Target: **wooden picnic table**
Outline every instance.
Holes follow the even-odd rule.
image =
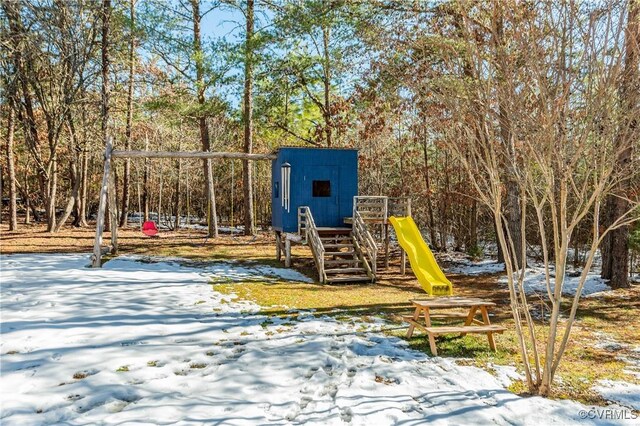
[[[431,299],[415,300],[410,300],[415,308],[413,316],[406,316],[402,319],[410,324],[407,334],[407,338],[411,338],[416,327],[424,331],[428,334],[431,352],[437,357],[437,350],[434,337],[444,334],[459,333],[463,336],[469,333],[486,334],[491,350],[496,350],[495,342],[493,337],[493,333],[502,333],[505,329],[504,327],[490,324],[488,309],[496,305],[489,301],[473,298],[449,297],[440,297]],[[433,326],[431,319],[454,318],[464,319],[464,326]],[[451,309],[466,309],[466,312],[452,312]],[[481,320],[475,318],[479,312],[481,316]],[[444,312],[432,313],[433,310],[441,310]],[[424,323],[420,321],[422,315]]]

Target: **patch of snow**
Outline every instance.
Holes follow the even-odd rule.
[[[629,347],[629,345],[618,341],[612,336],[606,333],[600,332],[596,332],[595,337],[597,338],[597,342],[593,345],[595,348],[609,352],[618,352],[625,349]]]
[[[489,364],[489,367],[495,372],[496,378],[505,388],[509,387],[514,381],[521,381],[525,380],[525,376],[517,371],[517,367],[513,366],[499,365],[493,364]]]
[[[616,357],[627,364],[627,368],[623,371],[627,374],[633,375],[640,380],[640,346],[636,346],[628,351],[626,355],[623,355]]]
[[[283,280],[294,281],[309,283],[313,283],[314,280],[301,273],[297,271],[292,269],[282,268],[277,268],[266,266],[258,266],[254,268],[259,273],[266,276],[274,276],[283,279]]]
[[[539,266],[533,266],[527,268],[524,280],[524,289],[527,294],[539,294],[544,295],[547,293],[546,286],[545,271],[543,267]],[[593,295],[593,297],[597,297],[599,293],[610,290],[610,288],[600,276],[599,271],[593,271],[588,274],[582,292],[582,296],[586,296]],[[562,294],[571,296],[576,293],[580,278],[579,276],[570,275],[565,275],[563,286]],[[553,270],[550,270],[552,291],[555,279]],[[507,284],[507,276],[499,278],[499,283]]]
[[[506,285],[507,280],[504,263],[498,263],[490,258],[479,261],[472,261],[466,255],[459,253],[438,254],[438,261],[451,263],[444,270],[448,273],[475,276],[501,273],[504,275],[499,278],[498,282]],[[527,268],[524,283],[525,293],[530,294],[546,294],[545,268],[531,259],[527,260],[531,266]],[[594,268],[588,275],[582,291],[582,296],[591,297],[601,297],[611,290],[606,281],[600,278],[600,271]],[[574,295],[578,286],[581,270],[576,270],[566,274],[563,286],[563,295]],[[555,271],[553,267],[550,268],[551,283],[553,287]]]
[[[500,381],[485,371],[409,349],[406,341],[379,333],[382,322],[341,321],[309,311],[294,311],[284,317],[269,317],[259,313],[259,306],[213,291],[209,281],[250,276],[257,280],[266,272],[231,263],[217,265],[182,262],[141,262],[139,258],[119,257],[106,263],[102,269],[88,269],[89,255],[28,255],[0,256],[2,360],[0,371],[1,424],[8,425],[87,424],[283,424],[287,423],[376,425],[407,424],[602,424],[599,420],[581,418],[580,412],[591,408],[571,401],[557,401],[536,397],[524,399],[505,390]],[[625,420],[614,420],[611,424],[634,424]]]
[[[604,398],[611,401],[615,401],[624,406],[636,410],[640,410],[640,385],[632,384],[627,382],[606,380],[601,380],[598,385],[593,388]]]
[[[233,227],[219,226],[218,229],[219,233],[226,234],[244,234],[244,227],[240,226],[241,227]],[[203,230],[207,230],[209,226],[196,223],[194,224],[181,224],[180,228],[192,229]]]
[[[596,348],[610,352],[616,352],[624,349],[627,345],[620,343],[616,341],[612,341],[604,340],[606,341],[601,341],[597,343],[594,345]]]
[[[280,280],[313,283],[313,279],[293,269],[287,268],[279,268],[261,264],[257,262],[245,262],[241,265],[237,262],[232,260],[211,262],[207,261],[190,260],[176,257],[145,256],[141,255],[129,255],[119,257],[106,263],[105,266],[114,265],[117,269],[120,265],[118,262],[122,260],[128,261],[133,260],[148,263],[165,263],[169,262],[188,267],[197,268],[204,274],[211,274],[215,282],[230,282],[261,281],[267,282]]]
[[[488,259],[476,262],[466,259],[460,259],[453,265],[446,268],[446,272],[455,274],[459,274],[471,276],[494,274],[504,272],[505,268],[505,263],[498,263],[494,260]]]

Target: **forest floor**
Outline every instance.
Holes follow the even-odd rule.
[[[613,401],[635,410],[640,410],[637,394],[640,382],[640,328],[640,286],[635,285],[630,289],[596,293],[582,299],[571,341],[560,369],[553,397],[600,405]],[[422,297],[424,293],[409,268],[404,276],[399,273],[399,260],[394,257],[389,268],[380,270],[380,278],[375,285],[320,285],[310,279],[293,282],[288,278],[263,280],[251,275],[232,277],[222,274],[212,277],[213,289],[218,293],[256,304],[262,314],[274,319],[288,317],[292,309],[310,311],[316,316],[329,317],[338,321],[351,321],[357,317],[361,326],[381,320],[386,324],[382,331],[390,337],[404,338],[406,325],[397,321],[397,315],[410,312],[409,299]],[[458,365],[477,366],[494,374],[506,388],[520,394],[526,394],[522,374],[518,372],[519,358],[506,286],[500,282],[502,273],[467,275],[451,273],[460,269],[455,262],[442,261],[442,265],[453,283],[456,295],[477,297],[494,301],[492,322],[506,326],[507,332],[496,337],[498,350],[495,354],[489,350],[486,339],[480,336],[443,337],[438,340],[439,356],[454,360]],[[281,265],[275,261],[275,241],[270,233],[260,233],[257,238],[234,235],[222,235],[216,239],[206,239],[202,230],[165,231],[157,238],[144,237],[136,228],[119,232],[120,253],[162,258],[183,258],[195,261],[228,261],[238,265],[276,267]],[[92,229],[66,229],[56,234],[47,234],[42,225],[31,225],[16,233],[9,233],[5,223],[0,228],[0,253],[88,253],[92,249],[94,234]],[[293,247],[294,268],[310,277],[314,277],[314,270],[310,254],[305,247]],[[540,314],[536,332],[542,337],[549,331],[544,320],[548,307],[543,298],[531,294],[530,300]],[[429,354],[428,343],[422,336],[415,336],[408,343],[410,348]]]

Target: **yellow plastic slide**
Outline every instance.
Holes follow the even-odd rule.
[[[411,267],[423,289],[431,296],[438,295],[452,295],[452,284],[446,277],[438,265],[433,254],[425,242],[419,230],[412,217],[392,217],[388,218],[395,230],[400,245],[408,255],[410,261]]]

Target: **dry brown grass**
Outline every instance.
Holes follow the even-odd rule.
[[[136,226],[118,230],[119,253],[128,254],[139,254],[163,256],[178,256],[193,259],[207,260],[222,259],[253,260],[266,261],[273,260],[275,255],[275,239],[270,233],[264,232],[255,237],[222,234],[217,238],[207,239],[204,230],[161,231],[158,237],[146,237]],[[19,231],[9,232],[7,223],[2,223],[0,227],[0,254],[17,253],[75,253],[92,251],[95,237],[95,228],[80,228],[66,227],[57,233],[48,233],[44,224],[20,224]],[[105,232],[103,236],[104,245],[109,243],[110,232]],[[296,247],[293,254],[304,253],[304,248]]]

